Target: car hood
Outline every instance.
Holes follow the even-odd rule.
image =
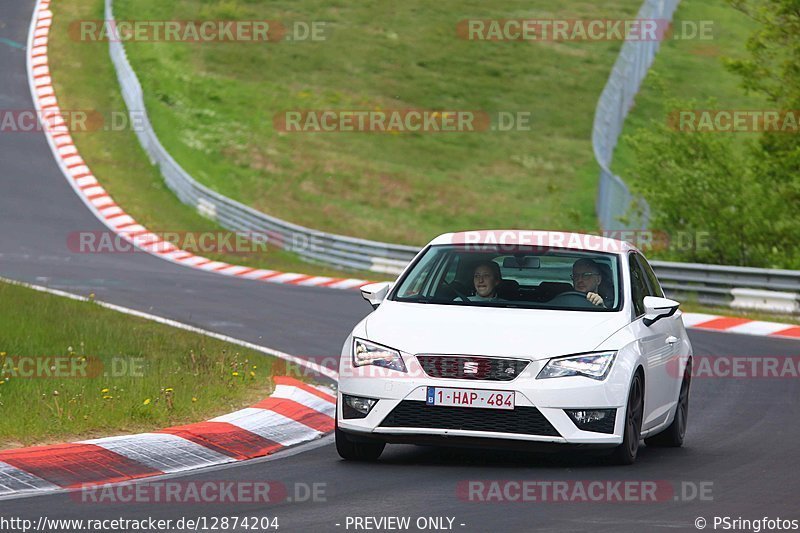
[[[477,307],[450,305],[418,304],[387,301],[366,319],[365,327],[368,340],[411,354],[421,353],[479,355],[526,358],[532,360],[545,359],[556,356],[592,351],[611,335],[629,323],[623,313]]]

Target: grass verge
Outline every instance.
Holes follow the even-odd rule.
[[[596,229],[594,205],[597,175],[580,171],[593,163],[590,136],[594,106],[620,48],[620,42],[477,42],[456,37],[456,23],[467,18],[615,19],[633,16],[641,4],[641,0],[617,0],[600,4],[571,0],[555,4],[543,0],[506,2],[500,5],[469,1],[438,5],[425,2],[345,4],[311,0],[293,2],[116,0],[116,18],[156,20],[219,19],[327,21],[331,37],[324,42],[232,43],[130,42],[126,48],[144,87],[154,126],[166,147],[194,177],[218,191],[268,213],[308,226],[360,237],[418,245],[445,231],[489,227],[535,227],[547,229]],[[433,134],[283,134],[273,127],[274,114],[293,109],[377,109],[460,109],[533,113],[531,131]],[[101,57],[106,43],[79,43]]]
[[[162,232],[216,232],[221,229],[216,223],[199,215],[194,209],[181,203],[166,186],[157,168],[153,167],[142,149],[134,132],[129,128],[106,127],[98,130],[73,132],[73,137],[81,155],[104,186],[123,209],[151,231]],[[103,0],[63,0],[52,4],[54,20],[49,43],[50,66],[54,85],[61,109],[65,111],[98,111],[108,120],[103,126],[110,126],[112,113],[120,113],[122,117],[126,112],[106,43],[88,43],[74,40],[69,33],[70,24],[78,20],[103,20]],[[379,280],[388,278],[375,273],[339,270],[302,261],[295,255],[273,247],[264,252],[239,254],[221,253],[202,253],[208,258],[245,266],[336,277],[356,277]],[[78,232],[85,228],[73,228]]]
[[[271,376],[275,359],[258,352],[199,335],[105,309],[91,302],[80,302],[6,283],[0,282],[0,390],[0,410],[7,415],[0,417],[0,449],[153,430],[176,424],[200,421],[250,405],[267,396],[272,390]]]

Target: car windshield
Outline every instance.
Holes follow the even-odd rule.
[[[617,254],[581,251],[562,248],[492,245],[465,245],[432,245],[401,279],[389,298],[394,301],[430,304],[570,310],[583,311],[617,311],[621,308],[620,272]]]

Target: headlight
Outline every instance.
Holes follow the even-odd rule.
[[[358,338],[354,338],[353,343],[353,366],[358,367],[368,365],[372,365],[391,369],[402,372],[406,372],[407,370],[399,351],[367,341]]]
[[[601,352],[597,353],[587,354],[551,359],[539,373],[537,379],[553,378],[569,376],[583,376],[598,380],[603,380],[607,375],[612,365],[616,352]]]

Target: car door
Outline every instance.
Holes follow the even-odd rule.
[[[672,347],[671,360],[665,370],[666,374],[665,385],[666,389],[664,401],[671,409],[677,401],[682,377],[680,370],[682,364],[678,365],[678,358],[684,358],[691,355],[691,348],[682,319],[682,313],[679,309],[673,316],[660,318],[657,323],[664,322],[664,326],[669,332],[668,342]],[[656,276],[650,264],[640,253],[635,255],[645,273],[650,291],[655,296],[664,297],[664,293]]]
[[[643,319],[645,312],[643,300],[647,296],[658,296],[657,292],[650,284],[639,254],[631,252],[628,257],[631,283],[630,292],[634,315],[632,326],[639,343],[641,352],[645,357],[647,364],[645,371],[645,405],[642,429],[645,430],[656,426],[665,421],[669,414],[670,406],[670,386],[673,380],[669,379],[668,371],[670,362],[675,352],[673,329],[666,319],[659,320],[649,326],[644,326]]]

